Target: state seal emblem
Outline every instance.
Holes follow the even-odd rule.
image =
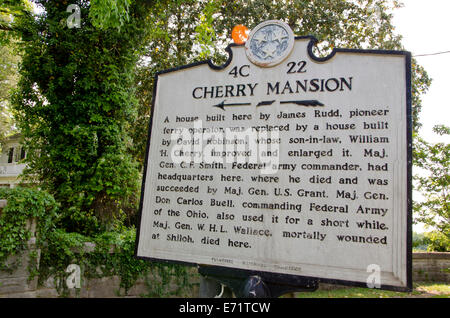
[[[290,27],[284,22],[276,20],[270,20],[262,23],[257,26],[250,32],[248,41],[246,41],[245,47],[247,56],[250,61],[255,64],[262,67],[269,67],[277,65],[287,58],[293,49],[294,43],[294,34]]]

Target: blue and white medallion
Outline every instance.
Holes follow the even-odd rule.
[[[251,32],[245,46],[247,56],[252,63],[264,67],[269,67],[274,66],[282,62],[292,51],[294,43],[294,34],[288,25],[282,21],[274,20],[270,20],[262,23],[255,27]]]

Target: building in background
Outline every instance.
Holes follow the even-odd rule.
[[[21,183],[20,176],[22,172],[26,165],[22,163],[24,158],[26,157],[26,153],[20,142],[21,138],[21,134],[15,134],[7,139],[2,148],[0,155],[0,187],[6,187],[13,188]]]

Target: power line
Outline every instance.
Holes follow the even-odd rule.
[[[444,54],[450,53],[450,51],[441,51],[443,52],[438,52],[434,53],[424,54],[414,55],[413,57],[429,56]]]

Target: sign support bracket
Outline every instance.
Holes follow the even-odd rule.
[[[297,292],[312,292],[317,290],[319,286],[319,280],[315,278],[287,275],[277,275],[272,273],[242,270],[238,270],[230,268],[211,266],[206,266],[200,265],[198,271],[202,276],[201,297],[218,297],[217,295],[221,294],[221,285],[227,286],[234,294],[238,298],[276,298],[288,293]],[[216,286],[213,285],[215,280]],[[229,296],[226,294],[221,296]]]

